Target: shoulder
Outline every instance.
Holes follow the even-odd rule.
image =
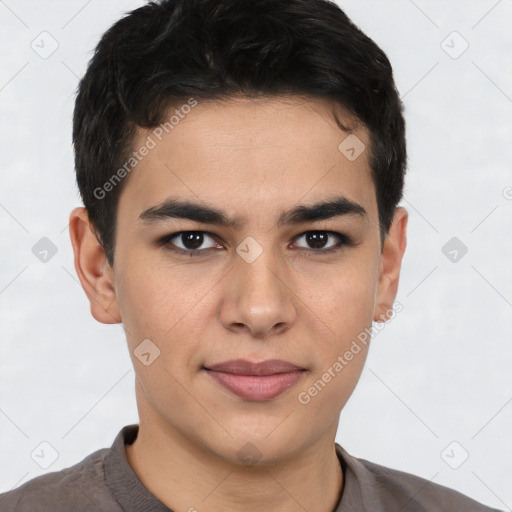
[[[104,461],[109,449],[103,448],[92,453],[76,464],[67,468],[41,475],[30,480],[16,489],[0,494],[0,512],[56,512],[63,511],[84,512],[93,509],[105,510],[105,504],[112,504],[110,511],[121,510],[111,496],[104,482]]]
[[[486,506],[459,492],[421,477],[374,463],[370,461],[349,455],[343,448],[339,447],[338,452],[342,454],[343,460],[348,465],[349,477],[354,479],[359,492],[362,503],[370,510],[386,511],[399,510],[403,512],[443,512],[457,510],[463,510],[467,512],[499,512],[498,510]]]
[[[423,510],[431,512],[438,511],[465,510],[465,512],[490,512],[495,510],[482,504],[455,490],[415,475],[376,464],[365,460],[359,459],[383,491],[383,494],[388,494],[394,500],[400,503],[404,510],[416,511]]]

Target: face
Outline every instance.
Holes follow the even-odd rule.
[[[134,147],[139,148],[152,136],[156,144],[132,171],[119,198],[114,268],[103,274],[111,277],[111,287],[103,287],[101,301],[109,307],[91,309],[98,320],[111,323],[113,318],[123,322],[137,378],[137,398],[141,422],[167,431],[201,449],[236,463],[248,442],[255,444],[264,464],[274,462],[315,444],[320,439],[334,440],[339,415],[357,383],[366,358],[368,344],[353,341],[390,307],[395,297],[401,256],[405,247],[405,222],[401,221],[402,231],[387,240],[381,253],[377,203],[366,150],[354,160],[337,147],[348,135],[337,126],[332,113],[335,107],[344,125],[355,126],[353,119],[339,107],[318,98],[267,98],[260,99],[234,98],[220,102],[200,102],[168,132],[139,131]],[[235,360],[257,363],[276,359],[283,363],[257,367],[239,364],[215,366]],[[360,126],[353,132],[368,149],[368,132]],[[205,210],[176,208],[177,201],[195,203]],[[318,207],[332,201],[331,209]]]

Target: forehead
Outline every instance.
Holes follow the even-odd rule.
[[[142,211],[165,201],[170,196],[183,198],[218,206],[243,221],[256,215],[268,216],[270,210],[283,211],[295,204],[317,202],[328,196],[342,195],[355,202],[364,204],[370,219],[377,214],[374,188],[368,158],[369,139],[367,131],[343,108],[327,100],[305,97],[273,97],[253,98],[235,97],[220,101],[187,101],[173,105],[164,118],[164,124],[152,129],[139,130],[132,146],[139,154],[144,146],[150,147],[131,172],[120,196],[119,215],[128,215],[133,222]],[[346,153],[347,139],[360,155],[354,159],[353,152]],[[337,125],[335,116],[347,127],[353,130],[351,136]]]

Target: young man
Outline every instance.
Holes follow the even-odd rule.
[[[333,4],[320,0],[165,0],[138,8],[115,24],[103,37],[79,87],[74,118],[77,183],[86,208],[76,208],[70,215],[70,233],[75,255],[75,266],[95,319],[103,323],[123,323],[136,375],[136,392],[140,423],[123,428],[110,448],[97,451],[70,468],[40,476],[0,497],[1,511],[299,511],[485,511],[492,510],[452,490],[411,475],[350,456],[335,440],[339,417],[362,372],[369,344],[363,333],[393,315],[402,258],[406,245],[407,211],[397,205],[401,198],[406,164],[405,133],[402,109],[387,56]]]

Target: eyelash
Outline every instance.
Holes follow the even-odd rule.
[[[192,233],[198,233],[205,234],[214,239],[215,235],[206,231],[192,230],[190,231],[182,231],[169,234],[158,240],[157,244],[160,246],[165,246],[166,249],[182,255],[186,254],[191,257],[197,256],[201,256],[205,253],[211,250],[219,250],[214,248],[189,250],[173,247],[171,241],[181,235]],[[314,249],[300,248],[297,250],[311,253],[315,253],[328,254],[337,252],[345,246],[353,246],[354,244],[351,238],[344,234],[339,232],[324,230],[309,230],[295,237],[294,239],[303,237],[305,235],[312,233],[318,233],[331,235],[338,238],[338,243],[330,248],[324,249]]]

